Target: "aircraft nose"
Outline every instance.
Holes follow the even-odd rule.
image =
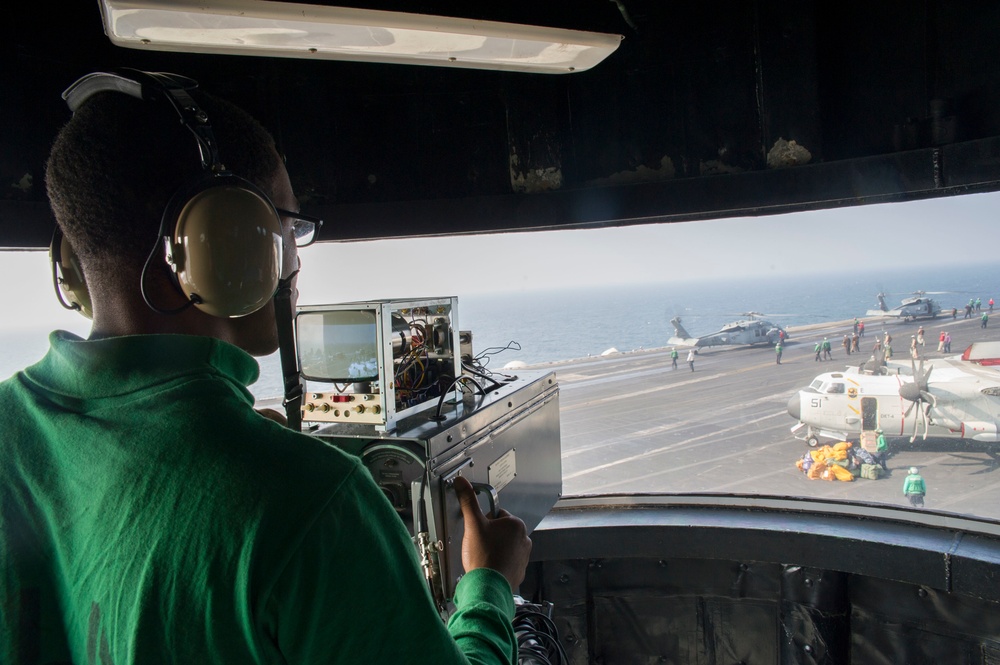
[[[800,398],[800,394],[796,392],[789,400],[787,407],[789,415],[797,420],[800,420],[801,411]]]

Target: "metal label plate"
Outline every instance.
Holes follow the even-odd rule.
[[[516,475],[516,460],[515,449],[511,449],[505,453],[488,467],[488,472],[489,484],[493,486],[498,492],[511,482]]]

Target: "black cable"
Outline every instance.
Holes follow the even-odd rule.
[[[489,389],[491,391],[501,387],[504,385],[497,381],[490,375],[477,371],[476,368],[467,363],[462,362],[462,366],[463,370],[492,382],[492,384]]]
[[[507,350],[521,350],[520,344],[513,340],[503,347],[489,347],[478,354],[467,362],[462,363],[463,368],[475,375],[488,380],[494,383],[491,389],[503,385],[492,377],[497,374],[502,377],[504,381],[511,381],[517,379],[516,375],[511,375],[500,372],[493,372],[486,367],[488,364],[491,356],[495,355]]]
[[[419,534],[426,530],[427,520],[427,514],[425,504],[425,495],[426,489],[429,483],[429,478],[430,472],[428,467],[425,463],[424,472],[421,478],[421,482],[419,486],[419,499],[418,503],[419,509],[416,513],[415,518],[415,537]]]
[[[50,244],[51,250],[51,259],[52,281],[58,301],[62,307],[68,310],[81,311],[81,305],[74,303],[69,303],[64,297],[59,282],[59,278],[57,268],[57,264],[61,264],[61,249],[62,233],[57,224],[54,231],[52,240]]]
[[[461,375],[451,381],[441,395],[438,403],[436,412],[432,419],[436,421],[442,421],[444,418],[441,413],[445,398],[454,386],[459,383],[465,381],[471,381],[479,390],[479,394],[484,398],[486,393],[481,384],[480,384],[472,377],[465,375]]]
[[[566,665],[570,661],[558,637],[558,629],[550,617],[542,610],[542,606],[529,603],[516,604],[514,619],[512,623],[518,642],[518,661],[523,665]]]
[[[292,300],[293,293],[292,282],[299,272],[296,270],[286,278],[279,280],[278,286],[273,298],[275,328],[278,340],[279,356],[283,385],[283,404],[286,416],[286,425],[294,431],[302,431],[302,408],[305,394],[306,382],[302,375],[297,353],[295,333],[295,309]]]
[[[426,320],[422,326],[414,320],[408,323],[412,339],[419,339],[419,343],[411,343],[409,348],[394,363],[393,379],[399,389],[404,384],[402,380],[410,370],[416,366],[418,362],[423,361],[423,365],[419,377],[413,376],[413,384],[405,386],[400,392],[401,396],[408,395],[411,400],[413,396],[425,393],[430,387],[425,388],[421,387],[426,376],[428,366],[430,362],[430,350],[427,344]],[[417,330],[417,335],[412,335],[413,330]]]
[[[160,233],[150,252],[144,265],[140,277],[140,293],[146,305],[153,311],[162,315],[172,315],[180,313],[192,306],[203,302],[201,298],[195,294],[192,294],[184,305],[173,309],[165,310],[159,308],[152,303],[146,291],[146,280],[155,257],[164,238],[167,211],[172,207],[168,205],[164,211],[161,223]]]
[[[489,347],[475,356],[474,360],[481,363],[484,367],[489,364],[489,360],[491,356],[496,355],[507,350],[512,350],[519,351],[523,349],[518,342],[511,340],[505,347]],[[485,357],[485,362],[482,361]]]

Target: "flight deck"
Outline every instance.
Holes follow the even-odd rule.
[[[673,493],[786,496],[909,506],[901,488],[910,466],[917,466],[927,483],[926,509],[1000,519],[998,455],[1000,444],[965,442],[953,439],[889,438],[888,476],[878,480],[856,479],[852,482],[809,480],[794,464],[810,448],[790,432],[797,423],[787,412],[788,399],[821,373],[839,370],[869,360],[876,337],[888,330],[893,337],[894,361],[909,362],[909,340],[923,324],[927,345],[920,348],[920,357],[932,359],[961,354],[970,343],[1000,339],[1000,331],[981,327],[979,318],[962,319],[961,312],[956,320],[949,317],[913,322],[865,318],[866,330],[857,352],[847,356],[840,342],[853,331],[853,320],[792,328],[779,366],[772,346],[700,349],[692,372],[685,360],[688,350],[680,348],[678,368],[672,370],[669,347],[544,365],[556,372],[561,391],[561,419],[564,495]],[[827,336],[833,345],[833,360],[815,361],[814,344]],[[940,331],[947,330],[953,338],[951,355],[937,352]]]

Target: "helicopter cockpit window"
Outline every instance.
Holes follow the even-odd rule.
[[[830,394],[841,394],[845,392],[845,384],[838,382],[834,382],[829,384],[826,388],[826,392]]]
[[[820,390],[824,382],[820,379],[816,379],[810,384],[810,388],[817,390]]]

